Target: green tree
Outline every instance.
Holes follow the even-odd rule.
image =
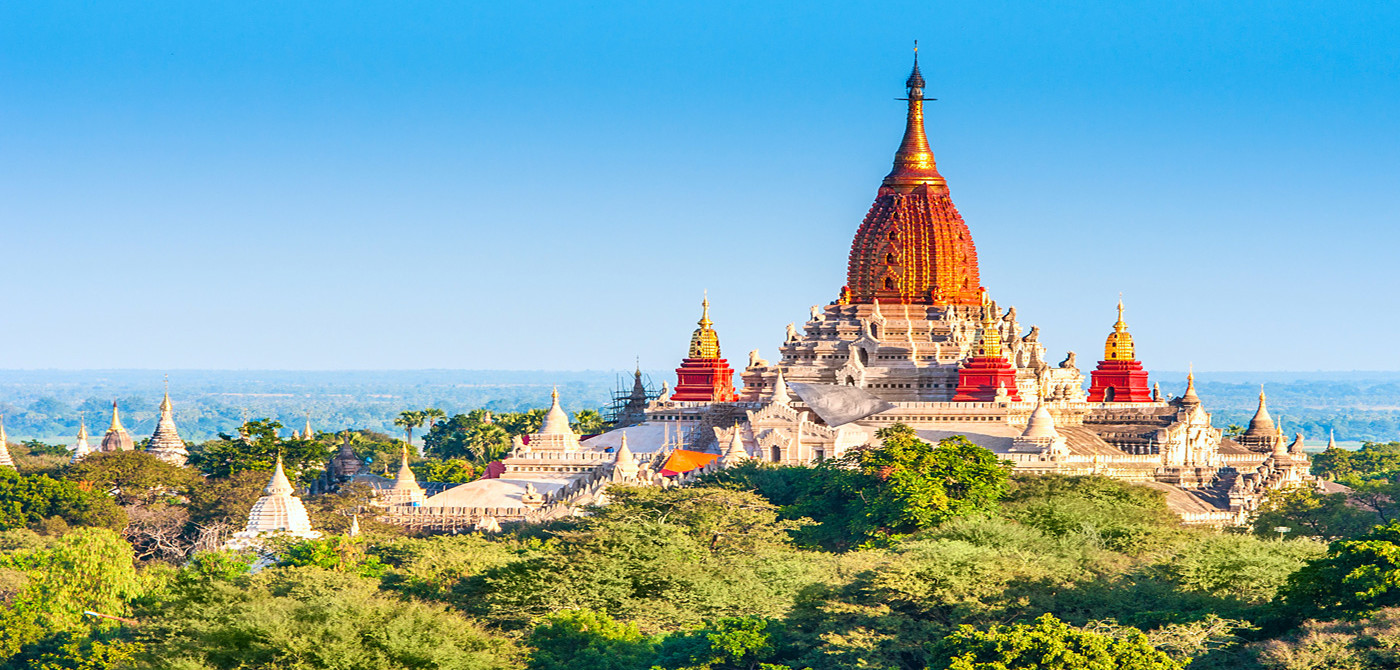
[[[234,473],[248,470],[271,472],[280,453],[288,470],[294,472],[320,469],[329,458],[330,452],[326,444],[317,440],[283,439],[278,435],[283,424],[269,419],[259,419],[244,423],[236,437],[221,433],[219,438],[202,444],[191,450],[190,464],[210,477],[227,477]]]
[[[838,548],[873,541],[887,541],[936,525],[956,516],[996,510],[1000,498],[1005,495],[1011,465],[961,436],[946,437],[935,446],[921,439],[905,424],[896,424],[877,432],[881,446],[853,450],[839,459],[827,461],[815,468],[815,490],[795,506],[796,512],[821,522],[821,526],[804,535],[824,545]]]
[[[1120,636],[1112,636],[1076,629],[1046,613],[1032,625],[993,626],[988,631],[979,631],[969,626],[963,626],[937,644],[934,653],[936,660],[930,667],[942,670],[1179,670],[1185,666],[1152,646],[1146,636],[1135,630],[1124,630]]]
[[[135,617],[143,623],[132,632],[144,647],[137,668],[198,668],[232,670],[239,668],[296,668],[305,670],[341,668],[472,670],[515,668],[516,651],[510,642],[490,634],[463,617],[444,608],[380,592],[378,580],[309,566],[264,569],[255,575],[237,577],[232,581],[193,578],[177,581],[171,587],[142,600]]]
[[[1330,544],[1326,556],[1310,562],[1291,576],[1280,595],[1284,610],[1297,620],[1307,617],[1330,618],[1340,615],[1364,615],[1377,608],[1400,606],[1400,520],[1375,528],[1370,532],[1355,538],[1339,540]]]
[[[525,641],[532,649],[527,666],[530,670],[632,670],[651,667],[656,657],[657,641],[652,637],[642,634],[636,624],[618,622],[604,613],[585,609],[574,609],[555,613],[533,628]]]
[[[0,530],[38,525],[53,519],[65,525],[93,526],[119,530],[127,525],[127,515],[111,498],[100,492],[72,482],[56,480],[42,474],[24,475],[7,468],[0,468]]]
[[[414,429],[423,425],[427,418],[422,411],[406,410],[401,412],[394,421],[394,425],[404,429],[407,443],[412,447],[412,434]]]
[[[438,422],[447,418],[447,415],[441,408],[430,407],[420,411],[429,430]]]
[[[776,652],[773,630],[776,626],[772,620],[756,617],[727,617],[715,621],[701,629],[666,637],[658,653],[658,667],[679,670],[748,670],[761,667],[766,670],[786,670],[787,666],[766,662],[773,660]]]
[[[1288,527],[1294,535],[1315,537],[1327,541],[1359,535],[1366,532],[1377,523],[1377,515],[1355,507],[1344,493],[1323,494],[1308,485],[1268,491],[1251,517],[1250,524],[1256,534],[1264,537],[1277,536],[1276,527]]]
[[[600,412],[593,410],[584,409],[575,413],[573,422],[571,426],[574,431],[582,435],[590,435],[602,433],[607,429],[607,423]]]
[[[548,410],[543,408],[538,408],[522,412],[506,413],[499,416],[495,423],[500,426],[511,436],[527,435],[538,432],[542,425]]]
[[[467,414],[458,414],[432,427],[424,438],[424,452],[443,459],[464,459],[477,464],[488,463],[505,455],[511,447],[511,435],[500,425],[492,421],[490,413],[485,410],[475,410]]]
[[[1166,546],[1181,532],[1179,519],[1167,506],[1165,496],[1161,491],[1102,476],[1043,475],[1015,477],[1013,490],[1004,503],[1006,515],[1052,536],[1065,538],[1077,536],[1116,551],[1133,554]]]
[[[412,464],[411,468],[417,477],[422,481],[430,482],[463,483],[474,481],[478,475],[477,469],[468,461],[459,459],[450,459],[446,460],[431,458]]]
[[[65,469],[64,480],[90,483],[94,488],[110,492],[119,503],[125,505],[148,504],[160,499],[184,494],[199,481],[198,475],[190,470],[163,461],[148,453],[138,451],[96,452]]]
[[[111,530],[98,528],[73,529],[47,546],[0,554],[0,569],[14,571],[23,576],[23,584],[0,611],[0,659],[8,658],[19,652],[24,645],[33,644],[53,634],[73,632],[85,635],[92,629],[92,620],[84,615],[85,610],[116,616],[126,614],[128,600],[140,593],[140,584],[134,565],[131,547]]]

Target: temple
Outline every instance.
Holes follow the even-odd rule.
[[[244,530],[233,534],[225,547],[231,549],[256,549],[261,547],[263,540],[271,536],[281,536],[297,538],[317,538],[321,534],[313,529],[303,502],[295,496],[293,488],[285,473],[282,459],[279,454],[272,476],[264,490],[264,495],[255,502],[249,514],[249,518]]]
[[[1118,318],[1111,333],[1106,340],[1104,358],[1091,373],[1091,384],[1088,396],[1088,402],[1152,402],[1154,398],[1148,384],[1148,374],[1136,357],[1134,344],[1123,319],[1123,304],[1120,298],[1118,305]]]
[[[9,452],[8,447],[8,443],[4,428],[3,416],[0,416],[0,467],[7,467],[11,469],[15,469],[15,465]]]
[[[688,355],[677,370],[677,385],[670,399],[677,401],[728,402],[738,399],[733,384],[733,370],[722,356],[718,336],[709,317],[709,304],[707,296],[702,302],[702,315],[691,339]]]
[[[106,452],[123,451],[131,451],[134,447],[133,440],[121,423],[117,403],[114,399],[112,406],[112,418],[111,423],[100,445],[100,451]]]
[[[420,505],[388,504],[383,520],[420,529],[497,529],[504,521],[540,521],[585,513],[589,506],[605,503],[609,484],[672,486],[750,460],[792,465],[812,464],[878,442],[877,430],[901,422],[929,443],[961,435],[1010,462],[1019,474],[1103,475],[1160,490],[1185,524],[1241,524],[1271,489],[1314,485],[1299,435],[1290,445],[1268,414],[1262,392],[1257,417],[1236,442],[1215,428],[1190,374],[1180,397],[1166,397],[1149,379],[1123,317],[1123,304],[1087,387],[1073,350],[1051,359],[1038,327],[1023,325],[1015,307],[1001,307],[981,284],[977,250],[934,158],[924,126],[925,80],[916,61],[907,81],[905,127],[890,173],[882,180],[871,208],[854,233],[844,285],[827,305],[813,305],[802,326],[789,322],[772,362],[751,351],[737,392],[705,302],[673,392],[650,396],[637,381],[625,417],[611,431],[584,439],[569,430],[556,395],[544,427],[503,459],[501,475],[464,484],[430,496]]]
[[[165,462],[181,466],[185,465],[188,458],[188,453],[184,442],[179,436],[173,417],[173,409],[167,389],[159,408],[160,416],[155,430],[146,447],[145,451]]]
[[[75,443],[70,449],[72,452],[70,462],[76,463],[95,451],[96,451],[89,443],[89,437],[85,422],[85,415],[80,413],[80,426]]]

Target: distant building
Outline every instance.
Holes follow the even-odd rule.
[[[159,408],[160,415],[156,428],[145,449],[149,453],[165,462],[180,466],[186,465],[188,454],[185,443],[179,436],[173,416],[173,410],[167,388]]]
[[[112,418],[111,423],[100,445],[100,450],[104,452],[129,451],[134,448],[133,440],[121,423],[117,403],[114,399],[112,406]]]

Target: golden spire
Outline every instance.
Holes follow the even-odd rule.
[[[1135,360],[1135,347],[1131,336],[1127,331],[1127,327],[1123,317],[1123,303],[1120,295],[1117,320],[1114,326],[1114,332],[1109,335],[1106,341],[1105,348],[1104,360],[1108,361],[1121,360]]]
[[[982,332],[978,352],[978,356],[989,357],[1001,357],[1002,342],[996,323],[997,319],[993,312],[985,290],[982,295],[983,299],[983,309]]]
[[[884,180],[884,186],[908,192],[920,184],[930,184],[946,190],[946,182],[938,171],[924,128],[923,107],[925,82],[918,65],[917,41],[915,41],[914,66],[906,82],[908,108],[905,133],[895,157],[893,169]]]
[[[708,316],[709,303],[706,295],[702,302],[702,316],[698,322],[699,327],[693,333],[690,345],[688,357],[692,359],[721,359],[721,352],[717,333],[712,327],[713,323]]]
[[[172,412],[172,406],[170,401],[168,389],[169,389],[168,374],[166,374],[164,380],[164,396],[160,408],[163,417],[164,416]]]
[[[1188,364],[1188,375],[1187,380],[1188,384],[1181,400],[1186,403],[1200,404],[1200,399],[1196,391],[1194,384],[1194,379],[1193,364]]]
[[[118,431],[123,433],[125,430],[120,421],[117,402],[115,399],[112,404],[112,421],[108,432]]]

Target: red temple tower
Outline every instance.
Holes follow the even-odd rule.
[[[670,399],[676,401],[732,402],[737,400],[737,394],[733,384],[733,370],[721,355],[718,337],[708,316],[708,298],[702,302],[702,316],[692,336],[688,355],[677,370],[678,383]]]
[[[948,186],[938,170],[925,132],[922,107],[925,82],[918,67],[916,48],[914,67],[906,83],[908,108],[905,134],[894,160],[893,170],[884,180],[875,201],[856,234],[849,257],[847,285],[841,290],[840,304],[880,302],[890,304],[978,305],[982,295],[976,251],[968,228],[950,198]]]
[[[1148,373],[1136,358],[1134,344],[1123,319],[1123,305],[1120,299],[1118,306],[1118,318],[1113,331],[1106,340],[1104,358],[1091,374],[1091,387],[1087,398],[1088,402],[1152,402],[1152,395],[1148,382]]]
[[[993,402],[1001,395],[1007,400],[1018,402],[1022,400],[1016,385],[1016,369],[1002,353],[1002,341],[990,309],[984,302],[984,314],[981,337],[977,351],[958,371],[958,384],[951,401],[956,402]]]

